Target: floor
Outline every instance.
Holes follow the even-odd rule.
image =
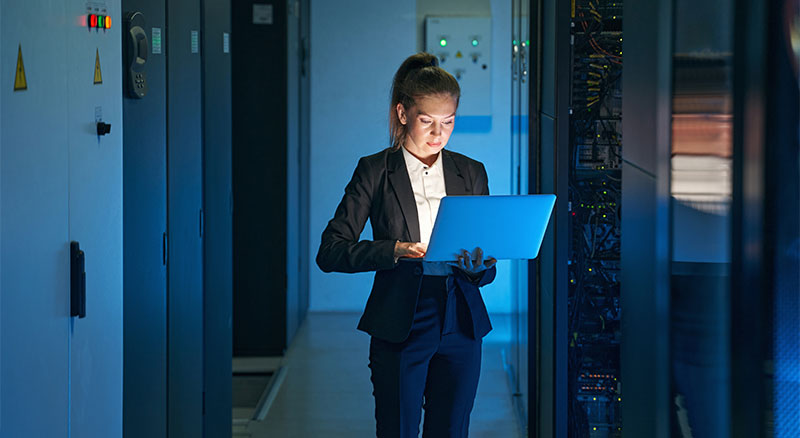
[[[238,422],[234,424],[234,438],[263,438],[270,437],[293,438],[345,438],[374,437],[374,408],[367,364],[369,336],[355,329],[359,315],[346,313],[310,313],[297,335],[281,364],[285,369],[285,377],[263,421]],[[484,340],[482,371],[475,405],[471,419],[470,438],[519,438],[516,420],[513,413],[510,392],[502,362],[501,352],[507,337],[508,318],[501,315],[493,317],[494,330]]]

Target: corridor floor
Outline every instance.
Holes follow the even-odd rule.
[[[234,438],[366,438],[375,436],[372,391],[367,364],[369,336],[355,329],[359,315],[347,313],[309,313],[307,318],[282,363],[286,368],[286,376],[272,405],[263,421],[252,421],[245,425],[234,426]],[[470,438],[519,438],[509,388],[502,363],[501,351],[507,330],[507,318],[498,315],[493,317],[494,330],[484,339],[482,370],[477,397],[471,420]]]

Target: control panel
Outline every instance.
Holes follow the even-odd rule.
[[[461,88],[461,97],[457,116],[491,116],[491,19],[487,17],[427,17],[425,23],[425,51],[438,57],[440,65],[458,80]]]

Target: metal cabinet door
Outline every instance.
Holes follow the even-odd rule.
[[[88,12],[86,3],[81,0],[71,0],[67,3],[66,22],[67,59],[64,70],[68,80],[67,128],[69,183],[69,241],[78,241],[85,254],[86,288],[86,318],[73,318],[70,328],[70,392],[71,396],[70,429],[72,437],[122,437],[122,427],[122,156],[121,25],[120,0],[110,0],[92,3],[93,10]],[[81,18],[90,13],[112,17],[111,27],[90,29]],[[100,136],[96,130],[99,121],[112,125],[110,133]]]
[[[0,289],[0,437],[28,436],[67,437],[69,419],[69,317],[68,166],[68,151],[62,138],[67,130],[67,78],[58,67],[67,63],[67,43],[60,35],[65,8],[61,2],[31,0],[23,3],[0,2],[0,57],[3,61],[0,76],[0,115],[2,126],[0,133]],[[14,91],[18,56],[21,52],[27,89]]]

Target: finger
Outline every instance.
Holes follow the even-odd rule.
[[[479,247],[475,249],[475,264],[476,266],[480,266],[484,264],[483,256],[483,252],[481,248]]]
[[[497,263],[497,260],[495,258],[491,257],[486,260],[485,264],[487,268],[491,268],[493,266]]]

